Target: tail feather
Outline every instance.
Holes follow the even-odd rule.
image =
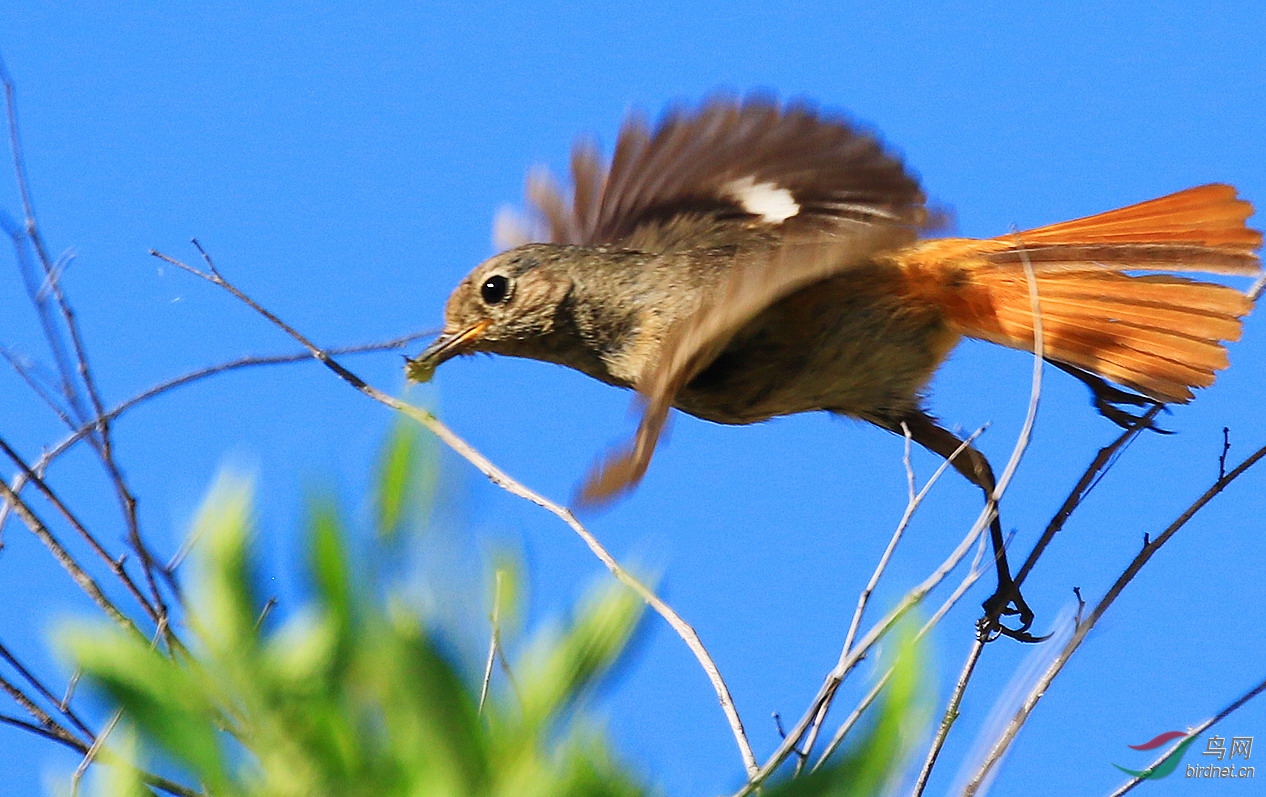
[[[1237,198],[1235,188],[1222,184],[1210,184],[1192,188],[1166,196],[1087,217],[1025,231],[1019,235],[1029,245],[1116,242],[1134,244],[1186,243],[1206,247],[1234,247],[1250,253],[1262,244],[1261,233],[1245,226],[1245,222],[1254,212],[1249,202]],[[1007,240],[1012,236],[1000,236],[997,240]]]
[[[1238,318],[1247,314],[1252,308],[1252,300],[1242,292],[1223,285],[1195,281],[1188,278],[1165,275],[1128,275],[1112,272],[1080,272],[1077,279],[1042,279],[1043,297],[1077,300],[1100,300],[1117,306],[1128,305],[1141,307],[1173,308],[1187,315],[1203,314],[1212,316]],[[1022,272],[1013,276],[1028,296],[1027,282]]]
[[[1131,275],[1129,271],[1170,271],[1255,276],[1262,270],[1255,250],[1262,244],[1261,233],[1244,226],[1253,209],[1228,185],[1208,185],[1098,215],[988,240],[948,239],[928,242],[898,259],[908,275],[908,290],[938,304],[950,324],[965,335],[1028,351],[1034,346],[1034,324],[1029,284],[1022,263],[1031,265],[1038,297],[1045,357],[1083,369],[1164,402],[1187,402],[1193,397],[1192,389],[1212,385],[1216,372],[1228,366],[1224,342],[1240,338],[1241,320],[1253,306],[1249,297],[1229,287],[1166,274]]]

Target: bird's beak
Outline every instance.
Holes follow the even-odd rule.
[[[455,356],[465,353],[471,345],[479,340],[491,324],[491,320],[484,319],[458,333],[443,333],[416,357],[407,361],[406,375],[409,380],[416,382],[428,382],[439,365]]]

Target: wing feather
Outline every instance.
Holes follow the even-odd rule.
[[[850,235],[873,223],[894,224],[916,231],[928,225],[928,218],[918,180],[874,136],[842,118],[825,115],[805,103],[782,104],[762,95],[740,100],[730,97],[714,98],[695,109],[675,108],[663,116],[652,130],[641,115],[631,115],[621,128],[609,165],[589,139],[578,142],[571,158],[571,187],[567,189],[538,171],[528,179],[527,238],[541,242],[615,246],[661,252],[720,244],[742,233],[772,234],[791,240]]]

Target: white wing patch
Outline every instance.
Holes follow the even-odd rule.
[[[722,191],[737,201],[747,213],[760,216],[765,223],[778,224],[798,214],[801,208],[794,198],[790,190],[767,181],[758,183],[749,175],[729,182],[723,186]]]

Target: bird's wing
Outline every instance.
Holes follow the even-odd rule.
[[[635,384],[646,404],[633,444],[609,458],[587,481],[581,499],[590,502],[604,501],[634,486],[646,470],[676,394],[720,353],[738,330],[767,307],[796,290],[913,240],[930,222],[918,181],[875,137],[838,118],[824,116],[805,104],[782,106],[766,97],[713,100],[694,111],[670,111],[652,131],[639,116],[622,127],[610,166],[590,143],[578,144],[572,156],[573,188],[569,197],[548,177],[531,177],[528,189],[537,227],[523,227],[529,234],[505,243],[532,241],[613,246],[663,254],[702,247],[735,246],[739,249],[722,281],[701,299],[697,310],[668,329],[659,353]]]
[[[643,374],[636,385],[644,404],[641,420],[630,445],[612,453],[590,473],[580,492],[581,503],[601,504],[633,488],[646,472],[676,395],[723,351],[733,337],[747,322],[782,297],[873,257],[876,252],[894,248],[907,240],[906,230],[876,223],[849,236],[786,244],[758,250],[732,267],[722,285],[691,314],[668,330],[655,363]]]
[[[545,172],[533,172],[527,181],[528,215],[515,221],[503,217],[497,228],[499,243],[509,246],[532,242],[607,245],[655,253],[735,243],[751,232],[774,233],[782,240],[846,236],[879,223],[916,230],[928,224],[924,198],[917,179],[873,136],[841,118],[825,115],[804,103],[782,105],[766,96],[744,98],[717,97],[694,109],[675,109],[664,115],[652,129],[640,115],[632,115],[621,128],[610,164],[591,141],[578,141],[571,156],[571,190],[564,189]]]

